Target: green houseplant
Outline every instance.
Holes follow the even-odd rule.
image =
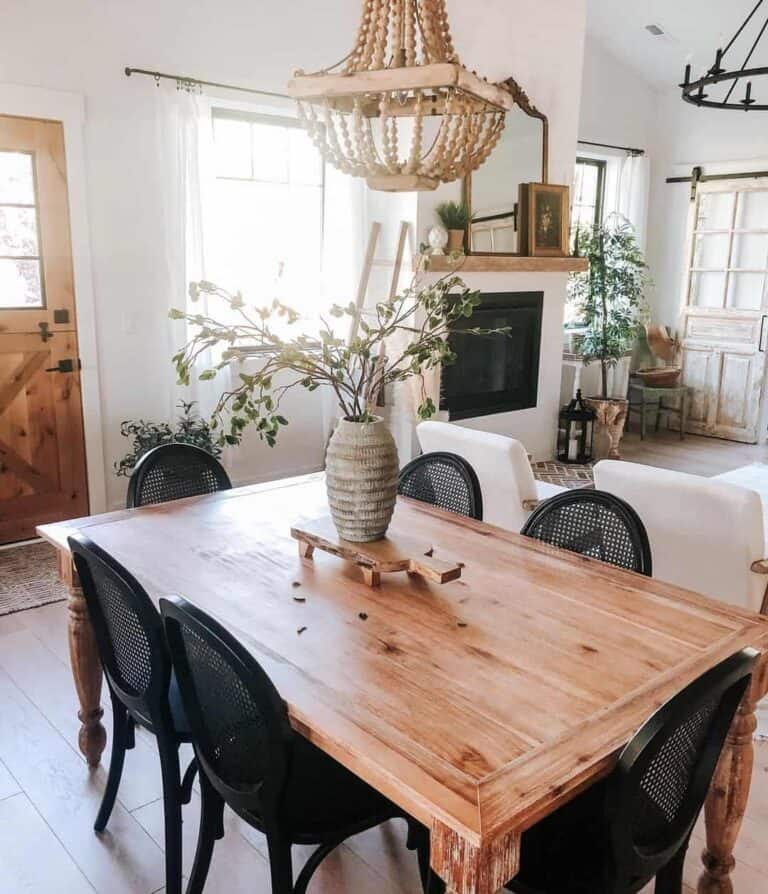
[[[448,232],[448,248],[450,252],[463,251],[466,230],[471,220],[471,212],[465,202],[445,201],[436,207],[435,212],[437,217]]]
[[[608,372],[632,348],[645,313],[644,290],[649,281],[646,262],[630,222],[615,215],[607,224],[590,229],[577,231],[575,253],[589,259],[589,270],[572,276],[569,285],[569,298],[579,307],[580,315],[587,328],[581,336],[580,351],[586,364],[597,361],[600,365],[600,394],[587,400],[597,415],[598,428],[608,437],[608,456],[619,458],[618,447],[626,419],[627,403],[625,399],[610,397],[608,391]]]
[[[221,446],[215,439],[207,420],[201,418],[196,409],[196,402],[187,402],[181,401],[177,406],[180,411],[174,428],[167,422],[158,423],[144,420],[127,420],[122,422],[120,431],[123,436],[130,439],[130,448],[127,454],[114,465],[116,475],[130,477],[137,462],[148,451],[163,444],[174,443],[190,444],[202,448],[218,458],[222,452]]]
[[[288,338],[278,333],[275,323],[297,325],[301,315],[277,300],[263,307],[247,304],[240,293],[231,293],[210,282],[192,283],[189,294],[194,302],[203,292],[211,300],[219,300],[228,310],[226,323],[208,315],[171,310],[172,319],[185,319],[194,329],[189,342],[173,357],[180,383],[188,384],[193,374],[206,381],[228,369],[230,382],[213,411],[211,425],[221,444],[238,444],[249,425],[272,447],[288,421],[280,412],[281,401],[291,389],[331,389],[343,417],[330,440],[326,461],[327,483],[332,518],[341,536],[349,540],[370,540],[382,537],[389,523],[396,499],[398,463],[394,441],[384,423],[374,412],[378,398],[385,386],[417,376],[430,369],[456,360],[448,340],[453,322],[470,317],[480,301],[479,293],[470,291],[457,276],[447,276],[426,287],[416,281],[405,292],[361,315],[354,304],[333,306],[330,312],[337,324],[323,318],[317,340],[300,333]],[[223,351],[217,363],[195,373],[198,363],[212,348]],[[244,372],[245,346],[258,347],[255,371]],[[418,415],[428,419],[437,408],[423,390]]]

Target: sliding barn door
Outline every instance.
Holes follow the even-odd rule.
[[[687,250],[687,263],[681,320],[683,381],[693,392],[687,430],[693,433],[755,444],[759,438],[758,424],[765,366],[765,346],[768,335],[766,316],[768,273],[768,180],[728,180],[700,184],[692,207]]]
[[[88,514],[84,442],[63,132],[61,123],[0,116],[0,543],[33,537],[37,524]]]

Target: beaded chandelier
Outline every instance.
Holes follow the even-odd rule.
[[[341,63],[311,75],[298,70],[288,86],[288,93],[297,99],[300,117],[311,139],[328,162],[346,174],[364,178],[372,189],[397,192],[434,189],[441,183],[459,179],[482,165],[496,146],[503,131],[506,111],[514,106],[514,97],[504,86],[493,84],[462,66],[453,46],[444,0],[363,0],[363,13],[354,48]]]

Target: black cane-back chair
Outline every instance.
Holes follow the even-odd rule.
[[[541,503],[530,516],[521,531],[523,535],[648,576],[652,575],[652,563],[650,545],[644,525],[633,508],[618,497],[601,491],[576,489],[561,493]]]
[[[506,889],[526,894],[635,894],[655,878],[655,894],[681,894],[684,862],[690,836],[705,799],[732,720],[748,685],[756,653],[748,649],[731,656],[673,697],[646,722],[625,747],[612,774],[522,835],[520,872]]]
[[[168,641],[191,730],[199,770],[202,802],[198,847],[186,894],[202,893],[216,840],[224,836],[222,819],[224,804],[267,837],[273,894],[303,894],[321,861],[347,838],[397,816],[409,820],[409,846],[418,849],[423,879],[429,864],[429,835],[401,810],[291,728],[285,703],[260,665],[229,632],[202,611],[178,597],[159,600]],[[317,846],[294,882],[290,849],[293,844]]]
[[[483,513],[481,488],[476,474],[471,465],[458,455],[446,452],[432,452],[421,455],[404,466],[399,475],[398,493],[474,519],[482,520]]]
[[[194,761],[181,781],[179,762],[179,744],[191,740],[165,639],[161,617],[145,591],[132,575],[111,556],[83,535],[69,537],[69,544],[85,597],[112,703],[113,727],[111,758],[106,787],[94,827],[98,833],[104,830],[113,809],[122,775],[125,753],[135,746],[135,724],[141,725],[156,736],[162,773],[165,829],[166,891],[180,894],[182,883],[182,805],[189,802],[195,769]]]
[[[159,503],[231,489],[232,485],[226,471],[214,456],[197,446],[179,443],[161,445],[150,450],[139,459],[130,478],[127,499],[127,508]]]

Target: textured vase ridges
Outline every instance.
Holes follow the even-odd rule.
[[[326,480],[331,517],[340,536],[344,539],[356,542],[366,542],[383,537],[390,523],[397,496],[399,465],[396,445],[385,423],[377,416],[372,423],[358,423],[341,419],[330,441],[326,457]]]

